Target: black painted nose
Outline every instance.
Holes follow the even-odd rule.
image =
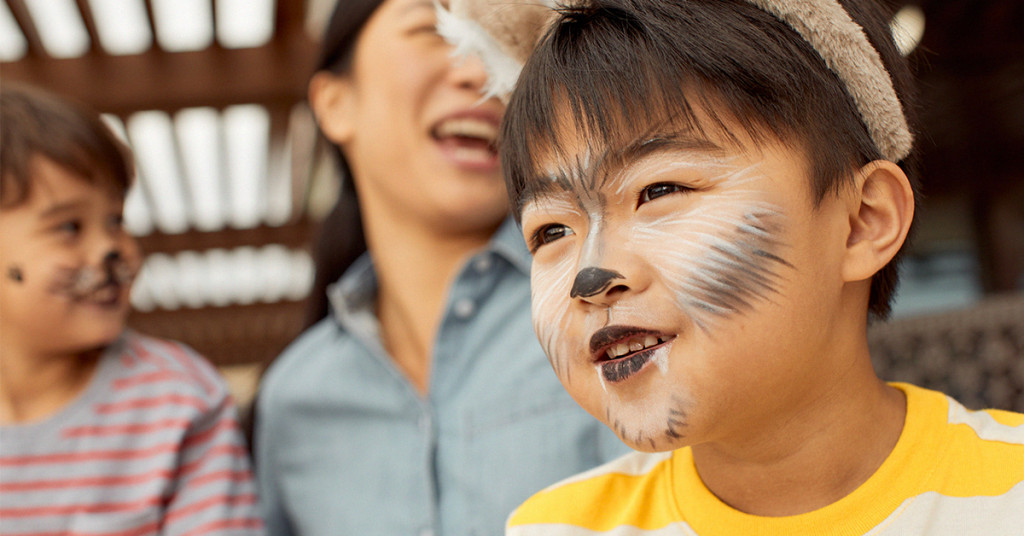
[[[114,250],[109,252],[105,255],[103,260],[104,264],[109,264],[117,262],[121,259],[121,252],[117,250]]]
[[[588,267],[583,269],[577,274],[570,292],[571,298],[584,297],[591,297],[607,289],[611,284],[613,280],[624,278],[621,274],[612,270],[595,267]]]

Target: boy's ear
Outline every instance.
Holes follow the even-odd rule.
[[[850,226],[843,268],[843,279],[848,282],[862,281],[870,278],[892,260],[906,239],[913,219],[914,211],[914,195],[908,177],[897,164],[883,160],[876,160],[865,165],[857,172],[855,186],[848,205]]]
[[[308,100],[317,121],[322,131],[327,138],[334,143],[340,145],[349,141],[354,133],[353,94],[353,89],[350,77],[335,74],[328,71],[320,71],[313,75],[310,81],[308,89]]]

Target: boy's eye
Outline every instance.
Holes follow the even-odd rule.
[[[669,183],[658,183],[646,187],[641,191],[638,206],[649,201],[677,192],[685,192],[692,191],[693,189],[682,185]]]
[[[533,233],[530,243],[530,250],[534,251],[541,246],[555,241],[566,236],[573,234],[573,231],[567,226],[559,224],[550,224],[541,227]]]

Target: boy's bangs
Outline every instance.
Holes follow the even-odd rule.
[[[742,137],[756,144],[771,139],[813,150],[810,158],[814,176],[829,176],[856,163],[835,144],[826,141],[840,129],[866,132],[841,84],[812,49],[785,24],[743,0],[720,0],[713,2],[676,2],[618,1],[619,8],[601,0],[593,0],[588,7],[565,9],[560,20],[543,39],[524,67],[508,107],[502,131],[502,163],[513,208],[518,209],[524,185],[539,173],[537,155],[559,155],[569,135],[584,135],[589,147],[613,148],[664,128],[694,136],[735,142]],[[853,117],[849,126],[835,124],[835,117]],[[819,199],[829,185],[814,186]]]

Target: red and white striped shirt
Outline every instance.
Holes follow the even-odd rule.
[[[241,536],[264,533],[245,443],[239,432],[234,404],[221,377],[209,363],[185,346],[128,331],[104,352],[91,383],[76,400],[45,421],[25,425],[0,427],[0,536],[74,535],[78,536],[199,535],[211,534]]]

